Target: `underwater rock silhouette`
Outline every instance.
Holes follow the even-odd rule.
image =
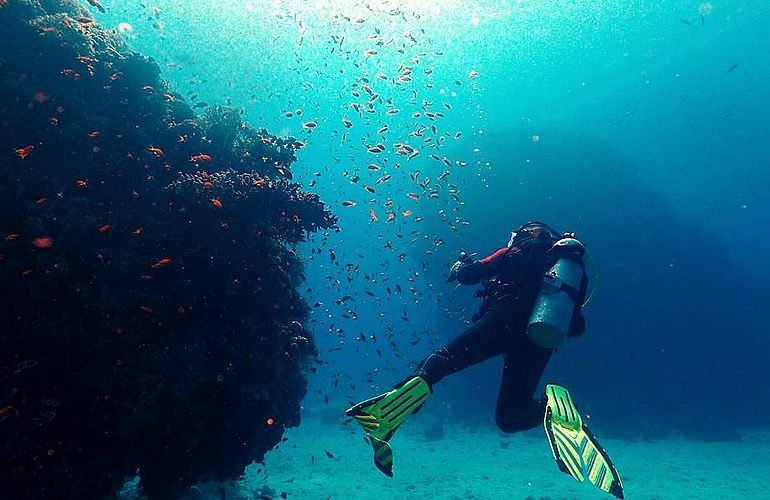
[[[234,479],[280,441],[285,428],[299,424],[299,403],[306,391],[306,375],[316,351],[312,333],[302,325],[309,309],[295,288],[303,279],[302,263],[291,248],[310,232],[336,227],[336,218],[315,195],[289,181],[300,141],[277,137],[244,124],[237,111],[213,107],[200,117],[162,81],[157,63],[129,50],[115,32],[100,28],[84,8],[69,0],[13,0],[0,3],[0,295],[0,496],[14,498],[98,498],[116,494],[125,480],[140,471],[140,486],[149,498],[177,498],[196,482]]]

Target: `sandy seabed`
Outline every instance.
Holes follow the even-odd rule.
[[[462,499],[590,499],[613,498],[586,484],[580,484],[558,470],[552,458],[542,428],[515,435],[504,435],[491,428],[474,429],[447,425],[444,439],[426,440],[426,429],[418,419],[406,423],[391,442],[394,452],[394,478],[385,477],[373,466],[371,449],[363,440],[363,432],[354,425],[322,425],[317,418],[305,418],[301,426],[287,431],[287,440],[268,454],[264,465],[250,467],[238,487],[227,491],[227,498],[261,498],[264,485],[274,490],[276,499],[284,492],[287,498],[316,499],[409,499],[413,498]],[[627,499],[770,499],[770,465],[765,458],[770,451],[770,429],[746,432],[740,442],[704,442],[678,438],[652,442],[618,440],[599,437],[621,474]]]

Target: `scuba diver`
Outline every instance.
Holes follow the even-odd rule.
[[[420,363],[415,373],[390,391],[355,405],[345,412],[355,418],[364,429],[374,450],[374,462],[379,470],[391,478],[393,459],[389,441],[405,419],[419,410],[433,392],[433,387],[446,376],[498,355],[505,357],[495,416],[497,425],[503,432],[510,433],[531,429],[542,423],[554,458],[560,470],[580,482],[588,481],[607,493],[623,499],[623,490],[621,480],[609,457],[585,424],[565,387],[552,383],[546,385],[543,399],[532,399],[549,360],[554,352],[567,338],[582,335],[586,326],[581,310],[584,305],[588,281],[583,260],[586,249],[573,233],[560,234],[542,222],[528,222],[512,233],[508,245],[477,261],[463,251],[450,269],[448,283],[456,281],[463,285],[475,285],[483,281],[484,288],[475,294],[484,298],[481,308],[473,317],[473,324],[446,346],[431,353]]]

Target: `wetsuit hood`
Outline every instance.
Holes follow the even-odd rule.
[[[511,232],[511,237],[507,246],[510,248],[516,243],[525,238],[539,237],[544,233],[550,239],[554,241],[558,240],[562,235],[546,224],[538,221],[529,221],[521,226],[516,230]]]

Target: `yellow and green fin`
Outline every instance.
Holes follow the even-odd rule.
[[[393,460],[391,447],[388,442],[402,422],[410,415],[419,410],[431,394],[430,386],[423,378],[415,376],[388,392],[362,402],[355,405],[346,411],[347,415],[355,418],[367,434],[374,453],[374,461],[377,468],[389,477],[393,477],[392,468]]]
[[[624,498],[621,479],[610,459],[583,421],[566,388],[556,384],[547,384],[546,389],[547,404],[544,421],[544,426],[552,453],[560,470],[568,474],[581,483],[586,480],[600,489],[620,499]]]

